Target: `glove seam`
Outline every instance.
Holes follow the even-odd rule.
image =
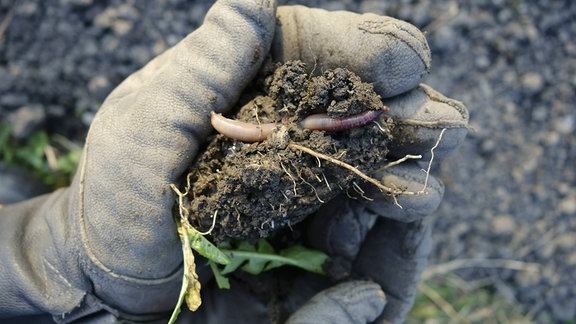
[[[426,42],[420,42],[416,34],[396,23],[396,21],[380,21],[366,20],[358,24],[358,29],[359,29],[371,34],[378,34],[389,35],[405,44],[415,52],[423,64],[427,73],[430,69],[430,57],[425,57],[420,54],[429,53],[429,48]],[[404,38],[399,35],[402,33],[409,36],[409,39]],[[383,28],[387,26],[392,26],[392,29]],[[415,46],[419,44],[426,45],[424,46]]]
[[[90,130],[87,137],[88,139],[85,145],[84,153],[82,156],[80,164],[79,183],[78,182],[79,189],[78,210],[79,218],[80,237],[83,247],[90,262],[84,267],[85,271],[98,277],[102,277],[101,273],[123,281],[133,286],[136,286],[144,284],[149,285],[153,284],[155,285],[170,282],[181,276],[182,264],[175,268],[168,276],[160,278],[141,278],[120,274],[111,269],[98,259],[98,258],[93,252],[86,232],[84,208],[84,187],[86,171],[86,162],[90,147]]]

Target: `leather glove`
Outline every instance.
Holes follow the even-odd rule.
[[[81,320],[85,322],[150,321],[165,319],[175,305],[181,282],[181,250],[173,218],[175,197],[168,184],[177,183],[198,152],[199,147],[210,132],[209,111],[228,111],[258,70],[274,38],[273,55],[278,60],[292,59],[289,52],[295,50],[296,56],[312,64],[312,59],[327,65],[346,65],[369,82],[375,82],[380,93],[386,97],[404,92],[416,86],[429,67],[429,55],[422,36],[406,24],[393,20],[391,25],[371,14],[364,18],[346,13],[336,13],[335,21],[331,16],[301,24],[297,18],[308,11],[300,6],[279,11],[279,26],[275,32],[275,1],[222,0],[216,3],[200,28],[124,81],[104,102],[90,129],[78,171],[70,187],[20,204],[4,206],[0,210],[0,318],[48,313],[58,322]],[[317,319],[314,314],[330,314],[334,307],[340,307],[343,314],[355,313],[352,318],[370,320],[378,315],[383,304],[382,291],[373,284],[353,281],[355,287],[367,287],[354,296],[364,296],[351,304],[324,302],[332,296],[328,290],[311,301],[313,311],[302,310],[304,316]],[[329,34],[331,25],[340,23],[348,28],[331,35],[333,46],[351,30],[367,38],[346,38],[356,46],[343,46],[343,53],[334,53],[330,47],[318,48],[312,45],[316,30],[307,28],[312,23],[325,26],[323,33]],[[356,306],[367,300],[376,301],[372,314],[364,315],[366,309]],[[371,273],[365,275],[382,284],[367,267],[357,266]],[[388,27],[405,36],[385,32]],[[360,27],[357,23],[363,19],[367,22]],[[383,209],[374,208],[373,214],[377,214]],[[325,11],[313,11],[324,16]],[[369,56],[357,56],[361,51]]]

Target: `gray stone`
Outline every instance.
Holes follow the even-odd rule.
[[[8,119],[11,125],[11,133],[14,138],[20,139],[24,139],[31,135],[35,131],[39,129],[44,124],[46,117],[43,106],[36,104],[21,107],[9,116]]]

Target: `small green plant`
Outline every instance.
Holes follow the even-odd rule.
[[[44,183],[54,189],[68,185],[75,171],[79,161],[81,153],[81,146],[71,142],[62,136],[58,135],[50,135],[44,131],[39,131],[32,134],[27,138],[23,140],[17,140],[11,136],[11,129],[9,125],[4,123],[0,127],[0,161],[7,164],[22,167],[30,171]]]
[[[413,309],[410,313],[407,323],[496,323],[532,323],[529,317],[525,315],[519,304],[506,299],[491,288],[489,282],[478,282],[477,285],[462,280],[454,274],[423,281],[420,285]]]
[[[226,275],[240,269],[254,275],[286,265],[293,266],[315,273],[324,274],[322,267],[328,258],[323,252],[296,245],[276,252],[268,241],[261,239],[254,246],[246,241],[226,242],[217,247],[204,236],[210,233],[211,229],[204,233],[197,230],[188,222],[189,211],[184,207],[183,200],[187,195],[190,188],[189,178],[188,176],[185,192],[181,192],[173,183],[171,187],[178,197],[179,218],[177,222],[178,231],[182,244],[184,269],[182,285],[178,300],[169,322],[170,324],[175,322],[184,300],[191,311],[195,311],[201,304],[200,291],[201,287],[196,270],[194,251],[203,256],[207,259],[219,287],[224,289],[231,288]],[[218,216],[216,212],[213,217],[213,227]]]
[[[264,239],[259,240],[255,246],[245,241],[223,243],[219,248],[214,245],[204,236],[208,233],[199,232],[191,226],[187,220],[179,220],[178,225],[178,231],[182,244],[184,264],[183,282],[179,298],[169,322],[174,324],[184,300],[191,311],[195,311],[201,304],[200,292],[201,288],[196,270],[194,251],[208,259],[208,264],[213,272],[218,286],[223,289],[230,289],[230,282],[225,276],[239,269],[254,275],[286,265],[293,266],[315,273],[324,274],[322,266],[329,257],[322,252],[310,249],[300,245],[296,245],[280,251],[275,251],[271,244]],[[225,266],[222,269],[219,265]]]
[[[322,252],[299,245],[294,245],[282,250],[276,251],[270,243],[264,239],[260,239],[254,246],[247,241],[229,242],[224,243],[219,249],[230,258],[230,262],[226,264],[221,270],[216,264],[221,262],[209,262],[212,268],[220,288],[229,288],[228,280],[223,276],[239,269],[254,275],[283,266],[294,266],[312,273],[325,274],[322,266],[329,257]]]

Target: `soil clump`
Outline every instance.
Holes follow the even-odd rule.
[[[345,192],[351,196],[363,199],[359,185],[364,181],[343,167],[294,148],[291,144],[297,144],[355,167],[364,173],[369,174],[385,162],[387,150],[386,144],[390,136],[391,121],[382,117],[358,127],[336,132],[304,129],[297,123],[310,114],[327,113],[330,118],[340,118],[370,110],[386,109],[371,84],[362,82],[359,77],[347,70],[340,68],[326,71],[318,76],[309,75],[306,64],[298,61],[292,61],[278,67],[273,74],[263,78],[264,92],[252,99],[239,110],[234,119],[255,124],[281,121],[265,141],[251,143],[245,143],[217,134],[191,168],[189,179],[191,185],[188,198],[191,224],[201,230],[210,229],[216,216],[215,225],[211,232],[212,239],[217,242],[230,238],[248,239],[252,241],[272,235],[276,230],[292,226],[319,209],[322,204]]]

